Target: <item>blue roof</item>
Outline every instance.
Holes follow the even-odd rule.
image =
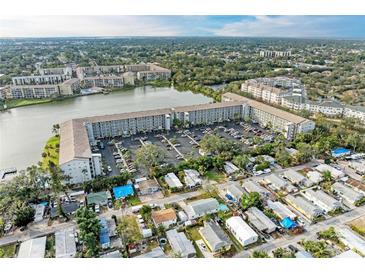
[[[222,212],[229,211],[229,207],[228,209],[227,205],[223,204],[219,204],[219,208],[218,206],[219,211],[224,211]]]
[[[115,199],[125,198],[126,197],[135,195],[134,194],[134,190],[132,185],[128,184],[127,185],[114,187],[113,190],[114,195]]]
[[[100,224],[101,226],[99,236],[100,244],[105,245],[103,244],[108,244],[110,243],[109,232],[107,221],[104,219],[100,219]]]
[[[331,155],[338,155],[351,153],[351,150],[341,147],[333,149],[332,149],[331,153],[333,154]]]
[[[280,223],[285,229],[291,229],[296,227],[298,225],[295,222],[288,217],[284,218]]]

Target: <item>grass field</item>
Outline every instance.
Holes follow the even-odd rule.
[[[15,255],[16,248],[16,244],[11,244],[9,245],[8,245],[0,247],[0,257],[5,258],[13,258]]]
[[[56,165],[58,165],[59,159],[59,149],[60,137],[58,136],[52,136],[47,142],[44,148],[42,155],[42,162],[41,160],[42,165],[41,165],[44,170],[47,170],[48,168],[48,162],[50,161],[54,163]]]
[[[6,104],[8,109],[13,108],[26,106],[38,104],[48,103],[54,100],[50,98],[45,98],[43,99],[14,99],[6,101]],[[1,107],[2,109],[2,106]]]

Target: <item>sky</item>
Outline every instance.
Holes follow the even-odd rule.
[[[0,16],[0,37],[52,37],[107,36],[226,36],[249,37],[271,37],[326,38],[365,38],[365,16],[248,16],[131,16],[106,16]]]

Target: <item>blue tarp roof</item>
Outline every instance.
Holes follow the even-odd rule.
[[[125,198],[126,197],[135,195],[134,194],[134,190],[132,185],[128,184],[128,185],[114,187],[113,190],[114,195],[115,199]]]
[[[219,208],[218,206],[219,211],[223,211],[224,212],[229,211],[229,207],[228,209],[227,205],[223,204],[219,204]]]
[[[298,225],[295,222],[288,217],[284,218],[280,223],[285,229],[291,229],[296,227]]]
[[[100,244],[102,244],[102,245],[110,243],[109,232],[107,221],[104,219],[100,219],[100,224],[101,226],[99,236]]]
[[[351,150],[341,147],[333,149],[332,149],[331,153],[333,154],[331,155],[337,155],[346,154],[351,152]]]

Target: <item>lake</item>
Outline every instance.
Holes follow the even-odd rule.
[[[32,164],[36,164],[41,158],[41,154],[44,146],[47,140],[52,134],[52,125],[63,122],[70,119],[101,115],[154,109],[197,104],[212,102],[212,99],[199,94],[194,94],[190,91],[180,92],[172,88],[154,88],[150,86],[136,88],[128,91],[113,92],[107,95],[99,94],[74,98],[50,103],[17,108],[11,109],[5,112],[0,112],[0,169],[12,167],[16,167],[20,170]]]

